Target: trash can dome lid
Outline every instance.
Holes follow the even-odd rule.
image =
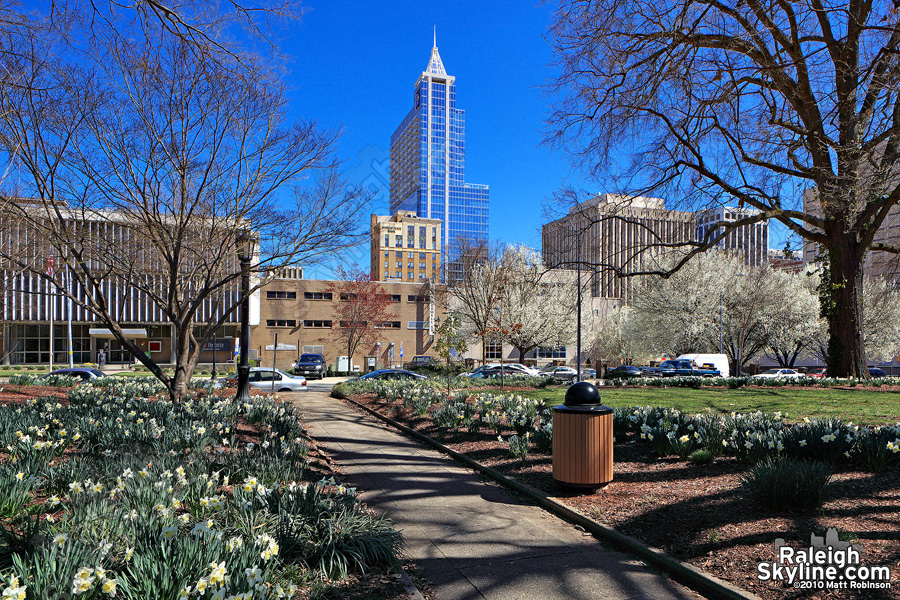
[[[600,394],[597,388],[592,384],[588,382],[578,382],[569,387],[565,395],[564,406],[580,406],[597,405],[601,404]]]

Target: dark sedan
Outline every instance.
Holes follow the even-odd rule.
[[[400,369],[381,369],[366,374],[359,377],[362,380],[422,380],[427,379],[427,377],[418,373]]]
[[[643,370],[638,367],[627,365],[622,365],[608,371],[603,377],[607,379],[628,379],[642,376]]]
[[[875,367],[868,367],[868,371],[871,377],[875,377],[882,378],[886,376],[886,375],[883,369]]]

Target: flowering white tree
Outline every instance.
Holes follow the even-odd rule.
[[[654,354],[653,349],[648,346],[642,330],[638,330],[633,308],[625,306],[611,310],[603,320],[598,323],[591,346],[591,354],[599,359],[619,364],[642,363],[650,359]]]
[[[498,326],[504,333],[505,341],[517,349],[520,360],[524,360],[526,354],[539,347],[554,347],[568,343],[574,337],[577,306],[577,284],[573,273],[565,271],[548,271],[543,264],[540,254],[524,246],[513,246],[506,249],[500,258],[505,278],[498,314]]]
[[[634,344],[643,343],[652,351],[674,356],[686,353],[717,351],[720,345],[724,354],[729,355],[735,373],[766,348],[771,324],[777,317],[777,310],[784,302],[779,278],[769,267],[749,268],[738,257],[716,252],[701,254],[667,279],[652,277],[642,278],[632,303],[634,324],[627,329],[638,339],[631,339]]]
[[[636,288],[629,319],[634,325],[626,329],[633,335],[632,344],[643,343],[651,354],[663,354],[674,356],[690,352],[706,351],[712,348],[711,341],[716,335],[722,297],[726,291],[729,279],[740,270],[729,263],[725,263],[728,268],[724,269],[718,256],[702,255],[667,279],[652,277],[641,278]]]
[[[817,278],[806,272],[795,274],[774,271],[773,275],[784,299],[782,303],[775,303],[768,325],[766,355],[775,360],[783,367],[793,367],[796,360],[813,349],[820,337],[827,334],[827,323],[821,318],[819,301],[816,292]]]

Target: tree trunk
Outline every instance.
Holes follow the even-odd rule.
[[[828,250],[829,270],[827,279],[822,283],[829,286],[824,295],[827,301],[824,312],[829,325],[828,356],[828,376],[833,377],[847,377],[868,378],[862,331],[863,318],[861,297],[863,288],[863,274],[861,262],[857,257],[857,242],[855,233],[842,232]]]
[[[170,399],[175,402],[182,402],[187,397],[188,391],[188,385],[191,376],[190,361],[190,339],[189,328],[183,328],[179,327],[177,331],[177,353],[175,365],[175,373],[169,384],[169,391]]]

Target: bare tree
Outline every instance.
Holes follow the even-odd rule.
[[[0,252],[19,267],[51,281],[64,295],[106,324],[118,341],[167,385],[171,398],[182,398],[200,352],[217,329],[239,308],[241,296],[237,285],[243,271],[236,256],[248,253],[254,291],[285,266],[315,261],[358,243],[356,224],[363,202],[361,191],[344,188],[333,153],[337,132],[322,130],[313,122],[286,123],[287,106],[279,79],[259,59],[212,57],[155,23],[140,23],[131,30],[127,43],[120,29],[105,33],[95,28],[89,49],[25,30],[20,47],[32,48],[29,61],[16,56],[8,69],[22,85],[0,86],[0,146],[24,183],[0,204],[0,216],[17,224],[50,250],[34,247],[23,257],[13,243],[5,245]],[[153,305],[174,327],[178,346],[175,375],[169,376],[123,332],[129,296]],[[47,255],[57,259],[57,275],[46,275],[42,262]],[[64,272],[73,278],[74,288],[65,287],[61,278]]]
[[[346,348],[350,368],[355,353],[360,346],[366,347],[375,343],[378,333],[390,326],[396,315],[390,310],[392,299],[379,282],[372,280],[370,274],[356,268],[349,271],[338,269],[339,281],[330,283],[325,289],[338,299],[334,314],[337,326],[332,329],[332,337]]]
[[[480,340],[482,348],[482,363],[486,362],[487,343],[501,341],[498,336],[498,312],[502,302],[507,276],[501,261],[501,250],[482,241],[472,241],[462,238],[457,241],[454,254],[457,258],[453,267],[447,271],[451,274],[448,289],[450,310],[460,317],[462,324],[462,330],[467,337]]]
[[[900,248],[876,240],[877,232],[900,198],[900,182],[895,165],[900,154],[900,62],[896,58],[900,40],[900,14],[893,2],[857,0],[824,3],[819,0],[774,3],[755,0],[726,3],[710,0],[561,0],[550,33],[560,73],[552,88],[559,98],[549,119],[549,141],[571,152],[597,175],[606,174],[625,194],[667,196],[689,207],[727,205],[734,202],[760,211],[720,226],[704,239],[685,243],[692,251],[671,269],[647,269],[643,272],[667,275],[738,227],[763,220],[777,220],[806,243],[819,244],[829,266],[825,311],[829,323],[828,362],[831,375],[868,377],[862,334],[862,264],[867,251],[898,253]],[[802,193],[815,187],[817,201],[803,206]]]

